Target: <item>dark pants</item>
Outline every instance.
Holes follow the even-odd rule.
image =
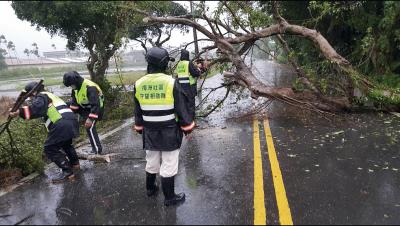
[[[44,151],[48,159],[49,159],[65,172],[70,172],[72,171],[71,166],[79,163],[78,157],[76,152],[73,146],[72,145],[72,139],[69,140],[49,145],[45,145],[44,147]],[[65,151],[63,153],[61,149]]]
[[[91,127],[90,128],[86,128],[87,134],[89,138],[93,153],[97,154],[101,154],[102,152],[102,145],[101,145],[99,137],[96,129],[96,125],[97,121],[95,120],[93,120],[93,123]]]

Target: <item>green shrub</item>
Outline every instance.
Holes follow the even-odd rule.
[[[43,152],[43,144],[47,136],[47,132],[42,121],[38,119],[26,121],[22,119],[15,119],[10,124],[10,131],[15,144],[13,148],[9,145],[10,141],[8,134],[5,132],[0,137],[0,169],[18,168],[22,170],[24,176],[36,171],[42,171],[44,167]]]

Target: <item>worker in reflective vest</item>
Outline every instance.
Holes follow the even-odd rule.
[[[85,126],[92,148],[92,152],[96,154],[102,154],[102,146],[96,129],[96,125],[97,121],[101,120],[104,112],[104,99],[102,91],[99,86],[95,83],[88,79],[85,79],[79,75],[79,73],[75,71],[71,71],[64,74],[63,78],[63,82],[66,87],[72,87],[72,99],[69,103],[70,109],[82,116],[85,121]]]
[[[200,71],[189,59],[189,53],[187,50],[183,49],[182,48],[181,53],[180,60],[177,65],[175,71],[176,74],[179,82],[184,91],[189,95],[189,105],[191,114],[195,117],[195,97],[197,94],[197,79],[201,74],[200,75]]]
[[[188,97],[175,79],[170,76],[165,74],[170,58],[168,53],[165,49],[154,47],[149,50],[146,57],[148,63],[147,72],[148,74],[136,81],[134,91],[135,115],[135,122],[134,129],[143,135],[143,146],[146,152],[146,183],[147,195],[151,196],[156,194],[158,190],[156,183],[156,174],[160,173],[161,179],[162,190],[165,197],[164,204],[167,206],[183,202],[185,199],[185,193],[176,194],[174,188],[174,178],[178,171],[178,165],[179,155],[183,134],[188,135],[193,129],[195,125],[193,117],[189,112]]]
[[[30,105],[22,107],[14,112],[10,112],[10,117],[15,117],[19,116],[27,120],[43,117],[48,134],[48,135],[44,145],[44,151],[48,159],[55,163],[59,167],[63,171],[51,180],[55,183],[62,182],[66,180],[74,178],[73,168],[78,169],[80,168],[78,157],[76,152],[72,144],[72,139],[80,133],[77,129],[78,123],[73,113],[62,99],[51,93],[47,92],[43,92],[44,87],[39,88],[39,92],[34,92],[32,96],[32,100]],[[25,87],[25,92],[28,92],[34,88],[37,84],[36,82],[30,82]]]

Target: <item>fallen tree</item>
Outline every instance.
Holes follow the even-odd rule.
[[[191,26],[215,43],[203,48],[203,52],[215,49],[222,54],[218,58],[213,60],[210,65],[217,63],[231,62],[234,67],[223,75],[233,82],[249,89],[253,98],[266,97],[272,100],[277,100],[295,106],[317,112],[337,112],[354,109],[358,106],[360,99],[375,94],[393,100],[386,107],[384,102],[377,103],[386,108],[399,109],[400,97],[399,91],[393,90],[381,90],[351,66],[348,60],[341,56],[318,31],[306,27],[288,23],[279,13],[279,3],[272,1],[271,6],[271,11],[264,16],[273,16],[271,22],[264,24],[251,22],[251,13],[260,13],[256,8],[257,2],[221,2],[216,11],[220,14],[215,14],[211,17],[205,14],[206,10],[204,5],[200,5],[200,13],[182,16],[168,17],[157,17],[139,9],[133,9],[134,12],[143,14],[145,23],[177,24]],[[308,78],[306,74],[301,72],[300,68],[294,61],[289,59],[300,79],[307,89],[299,93],[291,87],[277,87],[269,86],[261,82],[253,73],[250,66],[245,63],[245,57],[257,40],[269,37],[277,37],[286,51],[290,51],[281,35],[292,35],[307,39],[313,42],[315,47],[319,49],[322,56],[333,65],[342,76],[341,95],[327,95],[320,92]],[[240,4],[240,10],[251,10],[247,19],[236,16],[241,11],[233,11],[230,4]],[[231,26],[219,19],[223,11],[227,12],[228,16],[237,26]],[[355,90],[360,91],[361,95],[355,96]],[[206,22],[207,26],[201,25],[199,21]],[[372,101],[379,102],[379,97]]]

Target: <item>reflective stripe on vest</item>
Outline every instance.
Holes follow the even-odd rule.
[[[47,92],[41,92],[41,94],[46,94],[51,101],[51,102],[48,106],[47,112],[47,116],[48,118],[45,123],[47,130],[50,125],[51,124],[56,122],[61,119],[63,114],[66,113],[73,113],[72,111],[62,99],[55,95],[51,93]]]
[[[189,68],[189,61],[183,60],[179,62],[178,63],[175,71],[177,74],[179,83],[190,83],[190,85],[192,85],[196,84],[196,80],[190,75]]]
[[[78,104],[83,107],[85,108],[89,104],[89,100],[87,94],[87,87],[90,86],[94,86],[98,90],[99,94],[100,107],[103,107],[103,104],[104,100],[102,91],[98,85],[90,80],[86,79],[83,80],[80,90],[74,90],[75,97]]]
[[[173,112],[174,108],[174,99],[173,94],[174,84],[175,80],[171,77],[165,74],[160,73],[156,74],[149,74],[136,81],[135,85],[136,91],[135,96],[139,102],[141,108],[143,112],[143,120],[149,122],[163,122],[173,120],[176,118]]]

